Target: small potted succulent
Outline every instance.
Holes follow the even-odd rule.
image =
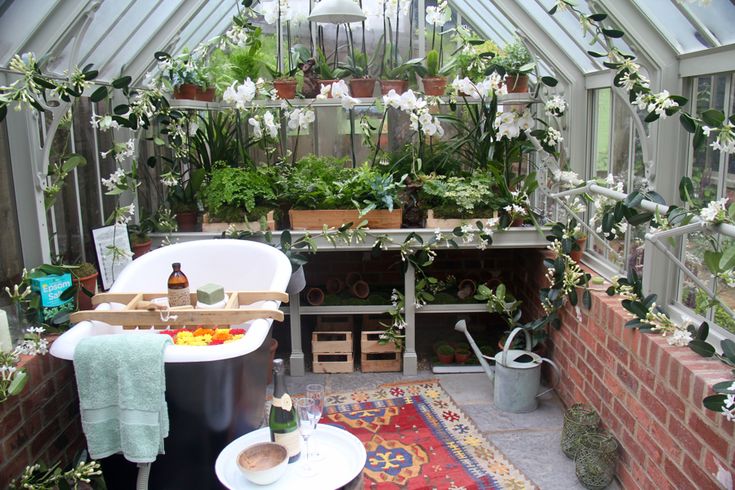
[[[430,50],[427,54],[425,60],[426,75],[422,79],[424,93],[429,96],[440,96],[445,94],[447,83],[447,79],[443,76],[444,70],[440,68],[440,55],[438,51],[434,50]]]
[[[153,216],[147,216],[138,223],[127,225],[130,244],[133,252],[133,260],[150,251],[152,243],[152,240],[149,235],[155,228],[155,224]]]
[[[98,271],[94,265],[85,261],[77,266],[73,266],[69,268],[73,278],[73,284],[77,287],[76,302],[78,310],[91,310],[92,306],[91,297],[96,294],[97,286]]]
[[[454,361],[455,357],[455,350],[451,345],[447,344],[443,344],[438,346],[436,351],[438,360],[442,364],[450,364]]]
[[[370,77],[369,70],[369,65],[367,57],[363,52],[355,52],[353,55],[348,57],[347,62],[338,66],[353,77],[349,81],[351,96],[364,98],[369,97],[373,97],[376,83],[376,78]]]
[[[506,85],[509,93],[523,93],[528,92],[528,74],[532,72],[535,66],[532,56],[520,38],[515,38],[514,41],[505,46],[502,53],[493,60],[493,65],[497,68],[499,72],[504,72],[506,76]]]
[[[408,90],[409,80],[413,77],[425,75],[426,70],[422,64],[422,58],[416,58],[403,62],[398,54],[393,52],[393,46],[389,43],[383,62],[381,73],[381,95],[387,95],[392,89],[399,95]]]

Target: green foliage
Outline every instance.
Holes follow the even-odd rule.
[[[535,63],[532,56],[521,39],[516,37],[513,42],[508,44],[503,48],[503,52],[494,59],[492,64],[500,70],[497,71],[503,71],[509,75],[529,74],[534,69]]]
[[[426,70],[427,76],[432,77],[437,77],[439,73],[439,52],[435,50],[430,50],[426,56]]]
[[[239,167],[228,167],[224,163],[216,165],[210,179],[202,191],[202,201],[210,216],[221,221],[228,222],[255,221],[265,214],[276,198],[273,185],[272,171],[268,171],[266,167],[259,167],[250,169]]]
[[[464,176],[425,175],[421,177],[422,185],[419,192],[419,200],[422,206],[427,209],[434,209],[435,217],[454,218],[468,218],[482,216],[491,216],[493,212],[497,208],[492,190],[495,182],[488,173],[477,172]]]
[[[410,59],[404,62],[399,54],[395,52],[393,44],[389,43],[386,48],[382,68],[381,79],[386,80],[409,80],[417,76],[422,77],[426,75],[426,70],[421,63],[423,59],[419,58]]]
[[[338,66],[340,70],[338,74],[342,77],[348,74],[355,78],[366,78],[370,76],[370,67],[374,64],[374,59],[369,61],[366,55],[358,51],[352,55],[348,55],[346,63],[339,63]]]
[[[228,55],[229,69],[229,73],[233,81],[244,82],[247,77],[254,81],[268,73],[269,50],[264,48],[269,47],[274,38],[265,43],[262,34],[262,29],[258,27],[248,34],[247,46],[233,49]]]
[[[484,79],[492,70],[492,60],[502,51],[493,41],[474,38],[464,38],[458,33],[454,40],[458,47],[452,54],[449,61],[445,63],[442,71],[448,75],[455,72],[461,77],[467,77],[474,82],[478,82]]]

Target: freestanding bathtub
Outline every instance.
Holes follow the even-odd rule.
[[[272,319],[258,319],[246,323],[247,334],[237,342],[213,346],[167,346],[165,353],[166,396],[170,420],[170,432],[164,443],[165,455],[160,455],[152,465],[149,483],[149,489],[220,489],[214,471],[216,456],[232,440],[259,427],[263,423]],[[291,275],[291,266],[285,255],[270,246],[249,241],[219,239],[195,241],[168,246],[151,252],[133,261],[118,277],[110,292],[165,292],[172,262],[179,262],[189,280],[191,291],[207,283],[221,284],[228,291],[257,290],[285,291]],[[72,361],[77,343],[86,336],[128,332],[119,327],[96,321],[82,321],[58,338],[51,347],[51,355]],[[118,454],[102,460],[108,489],[130,489],[135,487],[137,467]],[[261,301],[253,306],[276,309],[280,303],[273,301]],[[121,309],[123,304],[100,304],[97,309]]]

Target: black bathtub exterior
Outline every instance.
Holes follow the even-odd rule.
[[[246,355],[225,360],[190,363],[169,363],[165,364],[166,384],[166,396],[170,421],[169,435],[164,442],[165,454],[159,456],[152,465],[148,488],[152,490],[202,490],[223,488],[217,480],[214,469],[216,459],[221,450],[232,440],[261,426],[265,418],[265,401],[268,372],[270,368],[270,333],[259,349]],[[120,454],[101,460],[106,483],[109,490],[134,490],[137,476],[137,464],[126,461]]]

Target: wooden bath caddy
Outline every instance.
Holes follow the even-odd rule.
[[[169,308],[169,318],[165,321],[166,307],[150,301],[157,298],[167,298],[167,293],[99,293],[92,298],[92,304],[96,306],[102,303],[126,303],[125,309],[114,311],[86,310],[73,313],[70,318],[72,323],[88,320],[100,321],[113,325],[121,325],[125,329],[132,329],[138,327],[146,327],[165,328],[169,326],[195,326],[209,327],[240,324],[253,319],[268,318],[283,321],[284,315],[281,310],[266,308],[240,308],[241,305],[249,305],[257,301],[272,300],[288,303],[289,298],[288,294],[275,291],[227,291],[228,301],[223,309],[199,309],[193,308],[197,301],[196,293],[191,293],[191,305]]]

